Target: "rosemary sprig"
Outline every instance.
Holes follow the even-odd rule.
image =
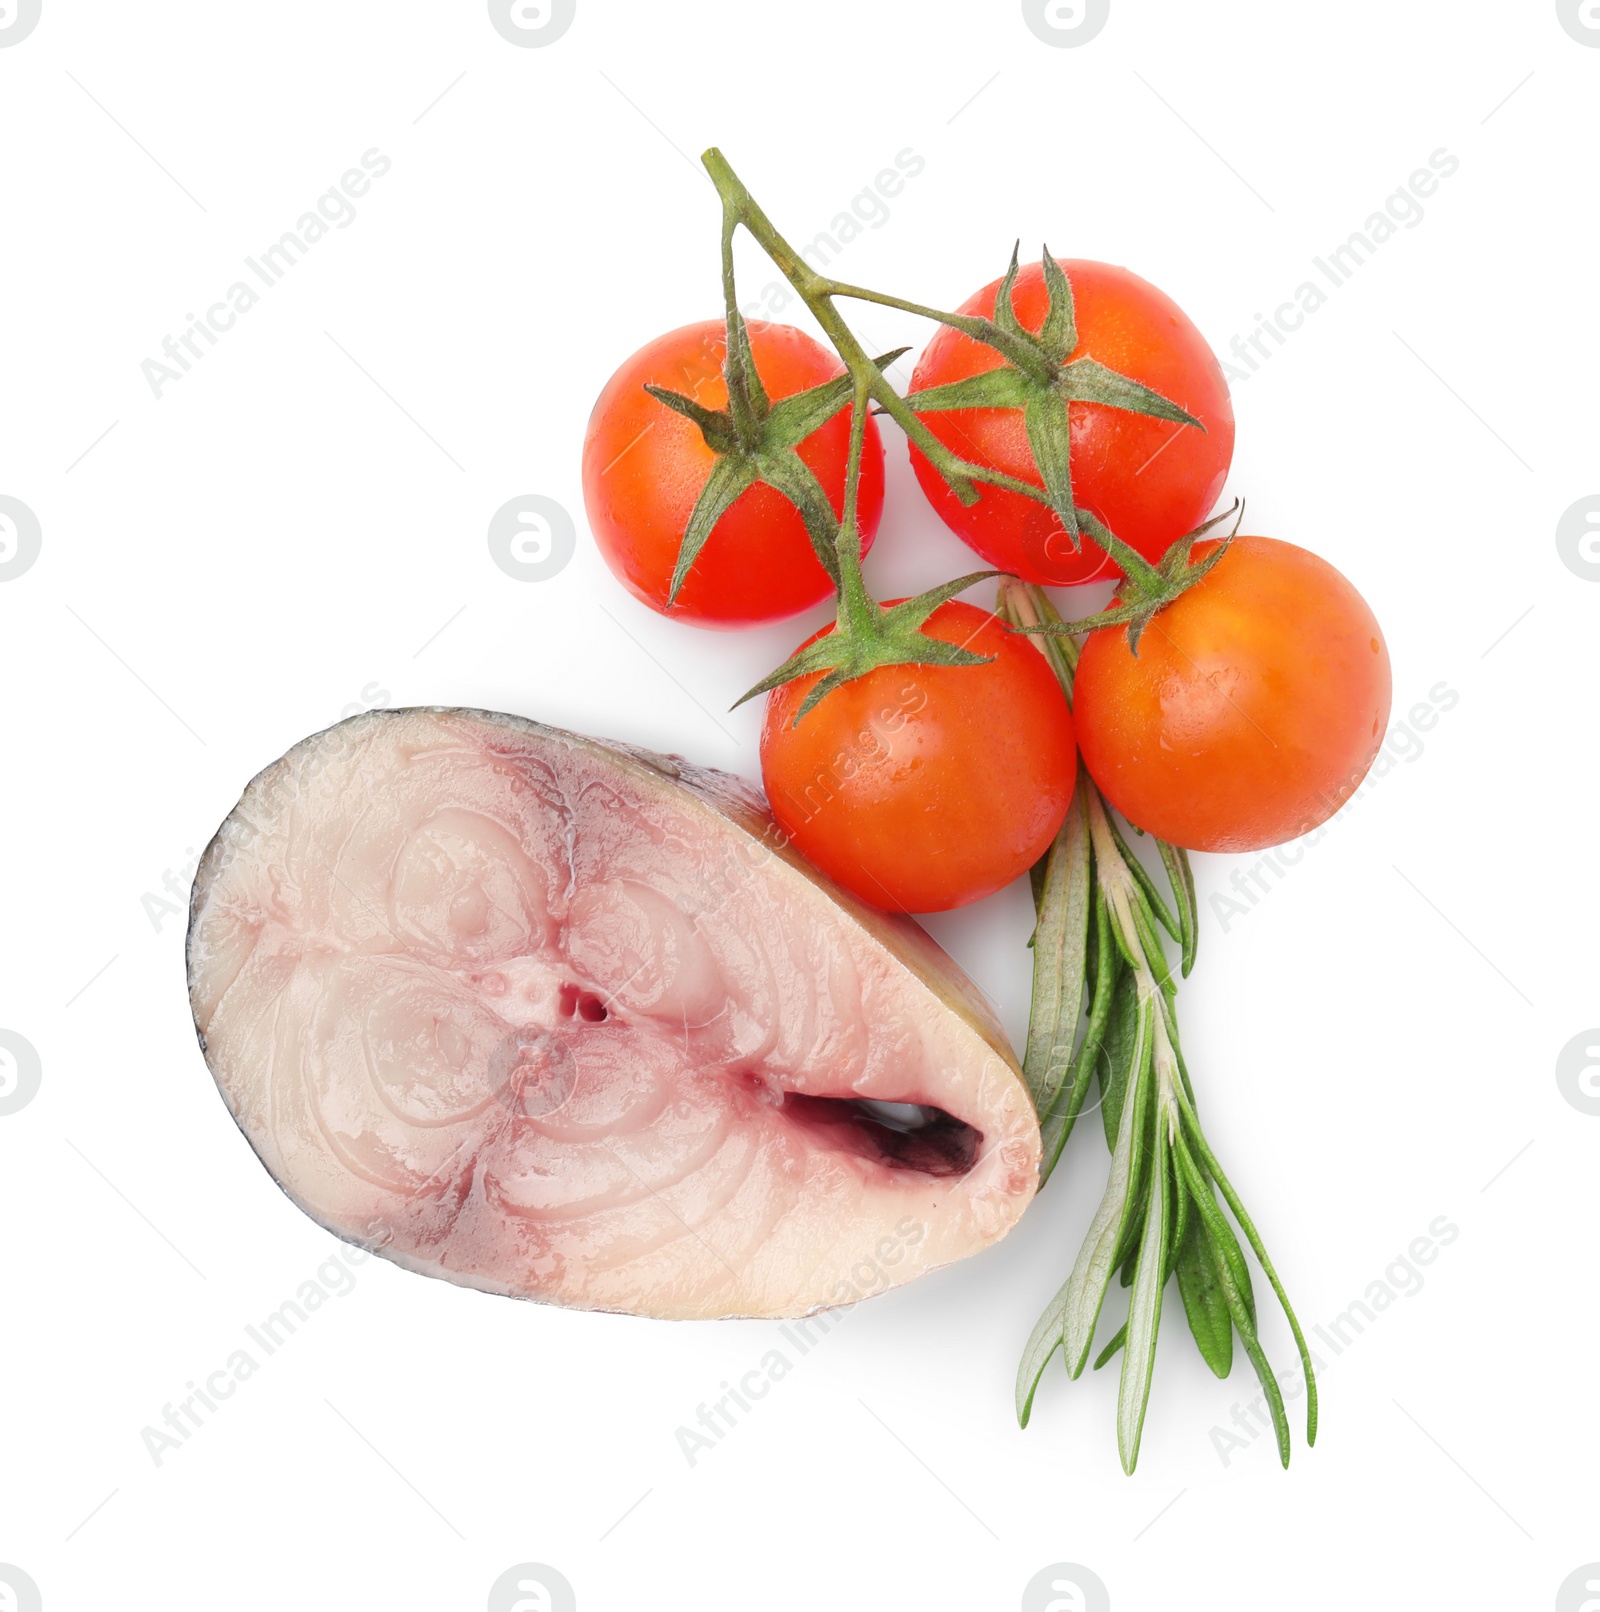
[[[1219,1378],[1231,1372],[1236,1332],[1263,1386],[1283,1464],[1290,1460],[1290,1434],[1281,1390],[1259,1340],[1252,1281],[1238,1237],[1216,1198],[1219,1191],[1289,1320],[1307,1385],[1307,1443],[1314,1444],[1318,1417],[1315,1376],[1304,1336],[1258,1232],[1202,1132],[1179,1040],[1176,1007],[1177,982],[1166,955],[1163,931],[1181,948],[1183,976],[1193,965],[1196,944],[1195,891],[1184,851],[1160,843],[1172,904],[1135,856],[1090,777],[1080,768],[1074,804],[1035,883],[1034,996],[1024,1067],[1045,1134],[1040,1183],[1049,1178],[1085,1101],[1091,1076],[1098,1076],[1112,1161],[1105,1192],[1068,1279],[1039,1320],[1024,1350],[1017,1381],[1018,1420],[1026,1427],[1043,1371],[1059,1349],[1072,1378],[1082,1375],[1114,1273],[1131,1289],[1127,1320],[1094,1361],[1096,1370],[1122,1351],[1117,1440],[1125,1472],[1135,1468],[1148,1403],[1166,1283],[1174,1274],[1190,1329],[1205,1361]],[[997,612],[1015,628],[1035,631],[1070,700],[1078,640],[1047,632],[1061,620],[1043,591],[1007,577],[1001,584]]]

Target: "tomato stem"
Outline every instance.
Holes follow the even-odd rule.
[[[785,240],[714,146],[701,156],[723,203],[724,276],[729,298],[730,342],[736,313],[731,291],[731,237],[740,224],[750,231],[820,323],[853,376],[871,378],[871,397],[898,423],[962,503],[970,506],[980,497],[975,482],[985,482],[1045,504],[1055,513],[1076,550],[1087,532],[1145,595],[1153,591],[1158,574],[1145,558],[1074,501],[1070,471],[1072,404],[1092,403],[1168,420],[1203,431],[1203,423],[1167,397],[1088,356],[1072,359],[1078,337],[1070,277],[1046,248],[1042,263],[1051,305],[1038,335],[1023,328],[1015,313],[1011,297],[1018,272],[1017,249],[997,290],[993,317],[951,312],[821,275]],[[936,321],[994,349],[1011,366],[902,398],[874,368],[834,304],[841,297],[892,308]],[[956,455],[920,420],[923,411],[1014,406],[1024,414],[1040,486]]]
[[[1022,327],[1011,302],[1018,269],[1016,249],[997,293],[994,317],[951,312],[821,275],[783,237],[720,152],[713,146],[701,158],[722,202],[722,272],[728,334],[726,370],[733,433],[750,452],[769,408],[749,358],[748,333],[734,293],[733,239],[741,225],[757,241],[822,326],[855,383],[857,417],[873,401],[897,423],[964,505],[978,501],[980,481],[1049,506],[1077,548],[1086,534],[1121,568],[1125,581],[1117,610],[1092,619],[1094,625],[1126,624],[1135,653],[1145,623],[1215,563],[1215,555],[1199,566],[1179,567],[1177,544],[1157,567],[1073,499],[1070,468],[1072,403],[1090,402],[1162,418],[1203,430],[1203,424],[1170,400],[1089,357],[1072,358],[1077,344],[1076,316],[1070,278],[1046,248],[1043,266],[1051,305],[1038,335]],[[968,380],[902,397],[882,374],[888,359],[871,360],[835,306],[837,298],[850,298],[928,318],[994,348],[1011,368],[981,372]],[[963,458],[947,447],[921,419],[923,411],[1013,405],[1024,412],[1042,486]],[[859,572],[847,583],[840,561],[823,558],[839,589],[839,629],[866,643],[876,632]],[[845,494],[851,500],[860,457],[854,456]],[[1027,629],[1041,634],[1062,631],[1058,624]]]
[[[1215,516],[1171,545],[1158,566],[1152,567],[1139,556],[1136,569],[1123,562],[1125,577],[1109,609],[1076,621],[1024,622],[1016,630],[1071,642],[1075,636],[1120,625],[1126,627],[1130,650],[1136,657],[1142,633],[1157,614],[1201,581],[1222,559],[1242,524],[1244,504],[1238,499],[1227,511]],[[1220,524],[1233,517],[1233,529],[1199,562],[1192,559],[1194,545]]]
[[[928,458],[964,504],[972,504],[979,497],[974,481],[988,482],[1041,502],[1049,502],[1044,489],[1000,471],[962,459],[947,449],[879,372],[834,305],[833,298],[843,296],[873,301],[937,320],[986,341],[1005,344],[1000,348],[1019,363],[1036,362],[1038,354],[987,320],[940,311],[845,284],[817,274],[778,231],[716,147],[703,152],[702,161],[722,200],[725,240],[740,224],[749,231],[796,291],[827,334],[853,377],[869,379],[869,394]],[[731,278],[731,270],[725,269],[725,286]]]
[[[883,378],[882,371],[899,353],[870,360],[830,301],[843,290],[816,275],[783,239],[715,149],[703,158],[723,198],[722,269],[727,325],[726,375],[730,401],[729,414],[737,433],[741,406],[757,437],[793,401],[786,399],[775,410],[766,401],[749,355],[748,332],[736,299],[732,250],[733,235],[741,224],[749,228],[814,311],[845,363],[853,395],[843,512],[823,558],[837,589],[836,625],[743,695],[736,704],[812,673],[817,679],[797,708],[793,721],[797,725],[832,689],[881,667],[902,664],[961,666],[983,664],[992,659],[923,632],[924,623],[940,605],[995,571],[973,573],[886,608],[868,592],[862,571],[859,490],[867,418],[874,399],[951,468],[952,485],[961,480],[969,503],[978,496],[967,476],[1009,485],[1015,479],[959,460],[943,449]],[[679,562],[680,575],[693,560],[687,541]],[[1039,490],[1017,481],[1016,488],[1041,497]],[[759,458],[759,447],[746,450]]]
[[[856,375],[848,453],[844,506],[838,541],[838,594],[837,629],[840,634],[870,637],[878,631],[882,614],[867,591],[862,570],[861,536],[858,517],[859,482],[870,396],[870,382],[864,375]]]
[[[727,332],[724,371],[728,396],[728,410],[739,445],[748,452],[760,446],[762,422],[770,408],[749,350],[748,335],[742,315],[737,305],[733,256],[734,221],[725,215],[721,235],[722,275],[725,299]]]

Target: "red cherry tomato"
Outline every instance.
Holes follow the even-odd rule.
[[[631,357],[605,385],[591,416],[583,450],[584,499],[590,525],[609,568],[637,599],[664,614],[705,626],[729,628],[786,617],[828,598],[834,590],[793,504],[766,483],[749,487],[719,519],[673,604],[667,601],[683,533],[717,457],[696,424],[643,391],[647,382],[687,396],[711,411],[726,408],[724,323],[713,320],[687,326],[657,338]],[[839,360],[802,331],[773,323],[749,326],[755,366],[771,402],[813,387],[844,373]],[[842,515],[851,411],[847,405],[798,445],[799,458],[816,474],[836,515]],[[876,424],[868,419],[858,499],[863,549],[869,548],[881,515],[884,491],[883,450]]]
[[[1133,823],[1170,843],[1193,850],[1236,852],[1264,849],[1304,834],[1328,819],[1361,783],[1381,746],[1390,708],[1392,673],[1381,629],[1363,598],[1339,572],[1316,555],[1286,542],[1240,536],[1210,573],[1149,621],[1133,657],[1123,627],[1094,631],[1083,649],[1075,677],[1074,712],[1084,763],[1104,795]],[[1202,541],[1194,551],[1198,560],[1217,545]]]
[[[924,912],[955,908],[987,896],[1027,871],[1052,842],[1071,801],[1077,771],[1072,715],[1059,684],[1038,649],[986,611],[957,600],[937,607],[923,628],[928,634],[995,658],[981,666],[900,665],[881,668],[834,689],[795,726],[793,715],[818,677],[810,675],[778,688],[769,699],[760,743],[763,778],[773,813],[796,847],[812,862],[862,899],[886,910]]]
[[[1200,420],[1205,430],[1096,403],[1070,404],[1071,474],[1075,505],[1096,515],[1114,534],[1153,561],[1204,520],[1218,500],[1230,465],[1235,435],[1231,401],[1219,364],[1198,330],[1164,293],[1124,268],[1091,261],[1063,260],[1074,296],[1078,342],[1069,359],[1087,356],[1149,387]],[[942,519],[986,561],[1036,584],[1067,585],[1120,576],[1118,568],[1086,537],[1078,553],[1058,519],[1046,506],[1017,493],[981,484],[977,504],[964,506],[916,447],[910,452],[917,478]],[[1010,408],[930,412],[921,417],[935,436],[962,457],[1040,486],[1021,410]],[[996,350],[943,326],[915,366],[911,394],[995,368],[1005,361]],[[1039,332],[1049,304],[1040,263],[1020,270],[1012,303],[1023,327]],[[958,312],[991,316],[999,281],[973,295]]]

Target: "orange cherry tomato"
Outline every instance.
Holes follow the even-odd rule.
[[[584,500],[591,528],[608,567],[637,599],[663,614],[709,627],[732,628],[786,617],[828,598],[834,591],[795,506],[769,484],[752,485],[722,514],[670,607],[670,585],[684,531],[717,458],[698,425],[643,391],[647,382],[689,397],[709,410],[724,410],[729,399],[722,371],[727,337],[722,321],[711,319],[660,336],[636,353],[608,380],[591,415],[583,450]],[[797,328],[763,322],[749,327],[754,364],[773,403],[845,373],[837,357]],[[815,473],[836,516],[842,516],[852,409],[847,405],[798,445],[799,459]],[[884,493],[883,449],[875,421],[867,420],[857,509],[864,551],[870,546],[881,516]]]
[[[1365,600],[1335,568],[1309,551],[1271,538],[1240,536],[1208,575],[1151,619],[1133,656],[1122,626],[1095,631],[1084,646],[1075,677],[1074,716],[1084,763],[1105,797],[1133,823],[1165,841],[1193,850],[1235,852],[1264,849],[1302,835],[1328,819],[1362,782],[1382,743],[1391,701],[1391,666],[1381,630]],[[1193,553],[1198,560],[1217,545],[1201,541]]]
[[[1073,292],[1078,339],[1068,361],[1089,357],[1161,394],[1199,420],[1205,430],[1096,403],[1070,403],[1071,475],[1075,505],[1098,516],[1113,533],[1153,562],[1210,514],[1222,490],[1233,455],[1234,419],[1227,384],[1211,348],[1180,308],[1160,290],[1124,268],[1086,260],[1061,260]],[[1052,510],[1021,494],[982,484],[976,504],[963,505],[917,448],[910,455],[920,484],[944,522],[991,564],[1036,584],[1067,585],[1120,576],[1120,571],[1090,539],[1077,551]],[[989,408],[926,413],[921,419],[937,438],[959,456],[1040,486],[1020,408]],[[911,392],[957,382],[1006,362],[995,349],[943,326],[922,354],[914,372]],[[1049,305],[1041,264],[1020,269],[1012,302],[1022,326],[1039,333]],[[999,280],[970,297],[958,312],[992,316]]]
[[[1051,844],[1071,801],[1077,772],[1072,714],[1056,678],[1037,648],[985,610],[953,600],[932,612],[923,631],[994,659],[980,666],[898,665],[880,668],[830,691],[795,727],[794,714],[818,676],[807,676],[779,688],[769,697],[761,741],[762,776],[775,817],[794,845],[815,865],[874,907],[923,913],[959,907],[991,894],[1027,871]]]

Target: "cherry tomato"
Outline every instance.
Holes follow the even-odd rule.
[[[1150,620],[1133,657],[1121,626],[1095,631],[1083,649],[1075,677],[1074,712],[1083,759],[1100,790],[1132,823],[1169,842],[1192,850],[1237,852],[1264,849],[1306,833],[1328,819],[1362,782],[1382,742],[1392,699],[1390,663],[1382,633],[1368,604],[1336,569],[1309,551],[1271,538],[1240,536],[1208,575]],[[1194,548],[1198,560],[1217,545],[1204,541]]]
[[[705,626],[731,628],[785,617],[830,597],[833,585],[817,558],[799,512],[782,494],[762,482],[748,488],[720,517],[673,604],[667,603],[682,536],[717,457],[698,425],[643,391],[647,382],[689,397],[711,411],[727,408],[727,391],[722,371],[726,345],[724,323],[715,319],[680,328],[652,341],[629,359],[605,385],[590,419],[583,451],[584,500],[591,528],[609,568],[634,596],[658,612]],[[749,327],[755,367],[772,403],[843,374],[839,359],[797,328],[755,323]],[[851,413],[848,405],[798,444],[799,459],[814,472],[837,516],[842,515]],[[877,531],[884,497],[883,450],[876,424],[867,421],[858,504],[864,551]]]
[[[1195,326],[1164,293],[1124,268],[1085,260],[1063,260],[1074,296],[1078,341],[1068,361],[1088,356],[1159,393],[1201,421],[1205,430],[1096,403],[1070,403],[1070,471],[1075,502],[1152,562],[1212,512],[1233,457],[1234,423],[1229,391],[1216,358]],[[918,448],[910,453],[918,480],[944,522],[990,563],[1036,584],[1067,585],[1117,577],[1121,571],[1086,537],[1079,553],[1051,509],[1023,495],[981,484],[978,503],[963,506]],[[927,412],[922,420],[939,440],[964,458],[1041,486],[1020,408]],[[995,368],[1006,361],[992,348],[943,326],[922,354],[913,374],[912,394]],[[1020,270],[1012,303],[1024,328],[1039,332],[1049,303],[1040,263]],[[958,312],[991,316],[999,281],[973,295]]]
[[[769,698],[761,741],[762,776],[774,815],[793,843],[811,862],[871,905],[894,911],[928,912],[960,907],[992,893],[1027,871],[1052,842],[1071,801],[1077,771],[1072,716],[1059,684],[1037,648],[986,611],[958,600],[937,607],[922,630],[995,659],[980,666],[898,665],[876,669],[831,691],[794,727],[794,713],[818,677],[810,675],[778,688]]]

